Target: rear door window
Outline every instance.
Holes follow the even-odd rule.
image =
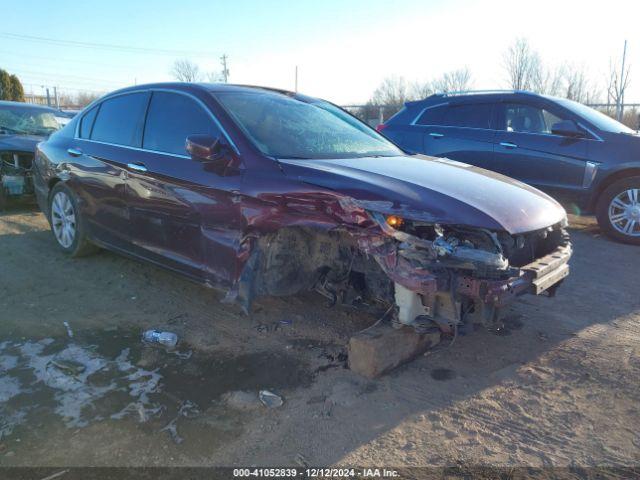
[[[443,114],[442,125],[447,126],[488,129],[491,128],[491,120],[493,109],[492,104],[465,104],[461,105],[450,105]]]
[[[183,155],[188,155],[185,145],[187,136],[197,134],[208,134],[215,138],[219,137],[221,133],[211,116],[197,103],[193,99],[181,94],[168,92],[154,92],[149,107],[144,133],[143,148],[155,151]]]
[[[101,104],[91,132],[91,140],[127,146],[140,147],[141,143],[144,117],[148,102],[148,93],[142,92],[122,95],[105,100]]]

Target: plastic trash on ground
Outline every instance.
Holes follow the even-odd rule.
[[[167,347],[171,348],[175,347],[178,341],[178,336],[174,333],[152,329],[144,332],[143,335],[143,341],[150,343],[155,343],[163,345]]]
[[[283,405],[283,399],[279,396],[267,390],[261,390],[259,393],[259,398],[262,403],[269,408],[275,408],[279,407]]]

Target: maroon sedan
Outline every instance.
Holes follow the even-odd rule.
[[[80,256],[101,247],[160,265],[227,292],[226,301],[236,301],[247,311],[259,295],[290,295],[313,288],[338,302],[396,304],[394,321],[420,328],[436,323],[442,330],[473,321],[494,326],[502,307],[522,293],[553,293],[567,273],[571,248],[566,231],[566,213],[560,205],[542,192],[509,178],[462,163],[406,153],[361,122],[329,102],[289,92],[246,86],[171,83],[132,87],[109,94],[88,107],[60,131],[38,146],[35,162],[35,185],[39,204],[48,217],[57,244],[71,256]]]

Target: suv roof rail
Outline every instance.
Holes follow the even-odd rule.
[[[526,90],[508,89],[488,89],[484,90],[463,90],[459,91],[443,92],[434,94],[434,95],[446,97],[451,96],[468,95],[481,94],[504,93],[518,93],[535,95],[535,93]]]

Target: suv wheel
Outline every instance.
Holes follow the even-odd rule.
[[[82,220],[75,195],[64,183],[59,183],[55,185],[50,194],[49,203],[50,221],[52,232],[59,246],[64,252],[73,257],[83,256],[97,251],[97,247],[90,243],[86,237]]]
[[[599,197],[596,209],[597,220],[604,233],[614,239],[631,244],[640,245],[640,177],[633,177],[617,181],[608,187]]]

